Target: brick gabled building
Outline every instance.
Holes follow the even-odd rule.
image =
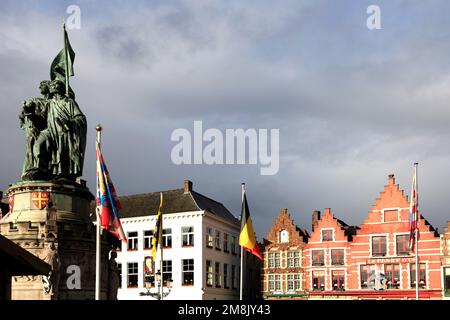
[[[286,209],[281,209],[279,214],[264,240],[263,250],[264,262],[262,273],[262,283],[263,297],[267,299],[276,298],[303,298],[305,295],[305,286],[304,267],[305,265],[304,256],[305,245],[309,236],[307,232],[298,228],[294,223],[291,217]]]
[[[408,249],[410,203],[407,197],[395,182],[394,175],[389,175],[388,183],[380,194],[354,238],[351,245],[351,254],[352,258],[351,269],[352,276],[348,285],[348,290],[361,290],[358,296],[363,298],[376,296],[383,298],[415,298],[415,254]],[[441,296],[441,286],[440,239],[435,229],[420,215],[419,223],[420,239],[418,245],[420,298],[436,298]],[[379,291],[373,289],[384,289]]]
[[[351,262],[351,241],[358,228],[353,226],[349,226],[344,222],[338,219],[331,213],[331,209],[327,208],[321,218],[319,211],[314,211],[312,217],[312,230],[311,235],[306,246],[305,256],[306,268],[306,287],[312,296],[315,292],[330,291],[342,291],[346,289],[346,285],[351,275],[348,271],[349,266]]]
[[[334,216],[330,209],[326,209],[322,217],[318,211],[313,212],[312,231],[310,236],[295,225],[286,209],[282,209],[278,217],[268,233],[264,248],[265,261],[262,275],[263,298],[291,298],[295,297],[312,298],[388,299],[415,299],[415,253],[409,250],[409,218],[410,204],[408,198],[395,182],[394,175],[389,175],[388,182],[368,213],[363,224],[357,227],[348,225]],[[441,237],[425,218],[420,213],[418,226],[421,235],[418,243],[420,299],[428,299],[441,298],[443,290],[450,297],[450,223]],[[288,257],[294,257],[293,252],[299,252],[302,256],[296,260]],[[292,279],[300,279],[298,287]],[[297,262],[298,267],[291,267]]]

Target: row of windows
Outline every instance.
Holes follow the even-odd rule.
[[[214,234],[212,228],[206,228],[206,246],[209,248],[214,248],[218,250],[222,250],[227,253],[237,254],[237,236],[231,236],[227,233],[222,233],[218,230],[214,230]]]
[[[361,289],[371,289],[376,287],[386,289],[400,289],[400,264],[385,264],[382,272],[375,270],[375,265],[364,265],[360,267],[360,271]],[[419,263],[419,288],[426,288],[426,263]],[[415,263],[411,263],[409,268],[410,274],[410,287],[415,289],[416,285],[416,267]]]
[[[293,268],[300,267],[301,265],[301,260],[300,251],[287,251],[287,267],[289,268]],[[281,266],[280,252],[269,252],[266,257],[266,264],[268,268],[280,268]]]
[[[385,264],[382,272],[376,272],[375,265],[362,265],[360,268],[360,283],[361,289],[400,289],[400,264]],[[332,270],[331,276],[332,286],[332,290],[345,290],[345,271],[341,270]],[[326,277],[325,271],[312,271],[312,291],[321,291],[325,290],[325,285]],[[419,288],[426,289],[426,264],[419,264]],[[413,262],[410,266],[410,288],[415,288],[416,280],[415,265]]]
[[[194,259],[182,259],[181,281],[182,285],[187,286],[194,286]],[[127,265],[127,288],[137,288],[139,283],[138,277],[139,263],[137,262],[128,262]],[[162,268],[163,278],[163,286],[166,286],[173,280],[172,275],[172,260],[164,260]],[[145,272],[144,277],[144,281],[143,286],[147,288],[155,286],[155,274],[149,272]],[[120,273],[121,278],[122,276],[122,264],[119,263],[118,266]],[[146,270],[145,261],[144,263],[144,270]]]
[[[372,256],[386,256],[387,252],[387,236],[372,236]],[[410,251],[409,248],[409,235],[396,235],[396,255],[408,255]],[[322,238],[323,242],[333,241],[333,230],[323,229],[325,230],[321,230]]]
[[[222,266],[220,262],[216,262],[214,263],[210,260],[206,260],[206,284],[209,288],[215,285],[216,288],[222,288],[222,284],[225,289],[230,289],[230,284],[233,290],[237,289],[237,269],[235,265],[231,265],[231,269],[229,264],[223,263],[223,274],[220,266]]]
[[[372,257],[382,257],[387,255],[387,236],[373,236],[372,239]],[[401,256],[404,255],[409,255],[409,235],[396,235],[396,254]],[[325,266],[325,250],[311,250],[311,257],[313,266]],[[344,265],[344,249],[331,249],[331,265]],[[325,231],[332,231],[330,230],[322,230]]]
[[[345,261],[344,257],[345,253],[344,249],[331,249],[331,265],[335,266],[338,265],[344,265]],[[324,266],[325,264],[325,251],[323,250],[312,250],[311,252],[312,266]]]
[[[182,247],[189,247],[194,246],[194,228],[191,226],[181,228],[182,239],[181,244]],[[127,250],[131,251],[138,250],[138,231],[128,232],[127,235],[128,242],[127,243]],[[162,239],[162,246],[165,248],[172,248],[172,228],[168,228],[163,230]],[[153,230],[147,230],[143,232],[143,250],[152,249]]]
[[[382,257],[387,255],[387,236],[372,236],[372,256],[378,257]],[[409,247],[409,235],[396,235],[396,255],[409,255],[410,252]]]
[[[286,287],[288,292],[292,292],[301,290],[301,275],[299,274],[288,274],[287,276],[286,283]],[[281,275],[268,274],[268,286],[267,288],[269,292],[278,292],[282,291],[282,280]]]

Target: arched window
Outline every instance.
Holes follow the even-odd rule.
[[[286,230],[281,230],[279,234],[279,243],[288,243],[289,241],[289,232]]]

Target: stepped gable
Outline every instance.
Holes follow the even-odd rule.
[[[356,226],[350,226],[343,221],[335,217],[332,213],[330,208],[326,208],[321,218],[319,213],[318,220],[316,217],[313,221],[313,230],[311,234],[311,242],[320,241],[321,237],[321,229],[323,228],[327,229],[334,228],[336,233],[334,238],[337,240],[343,240],[352,241],[352,236],[356,234],[356,230],[360,228]]]
[[[395,178],[393,174],[388,176],[388,184],[384,188],[384,189],[376,200],[374,204],[371,209],[372,211],[377,210],[381,210],[385,208],[404,208],[409,207],[409,203],[408,196],[404,195],[404,191],[400,189],[398,184],[395,183]]]
[[[308,241],[309,235],[306,231],[301,230],[300,228],[296,226],[287,209],[283,208],[284,209],[280,209],[280,212],[269,231],[265,239],[264,244],[269,245],[278,244],[279,242],[279,232],[284,230],[288,231],[289,235],[289,242],[287,243],[279,244],[281,246],[285,245],[289,246],[293,246],[300,245]]]
[[[361,228],[366,228],[366,223],[381,223],[383,219],[382,211],[388,211],[400,209],[400,214],[403,220],[409,220],[409,211],[410,203],[407,195],[404,194],[404,190],[399,189],[399,184],[396,184],[395,178],[393,174],[388,175],[388,183],[384,186],[384,190],[382,191],[369,212]],[[420,209],[420,202],[419,205],[419,229],[433,232],[435,237],[439,236],[437,231],[423,216]]]

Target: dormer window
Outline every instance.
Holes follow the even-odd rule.
[[[323,242],[328,241],[333,241],[333,230],[322,230],[322,240]]]
[[[281,232],[280,230],[279,237],[279,243],[288,243],[289,241],[289,232],[286,230],[282,230]]]

